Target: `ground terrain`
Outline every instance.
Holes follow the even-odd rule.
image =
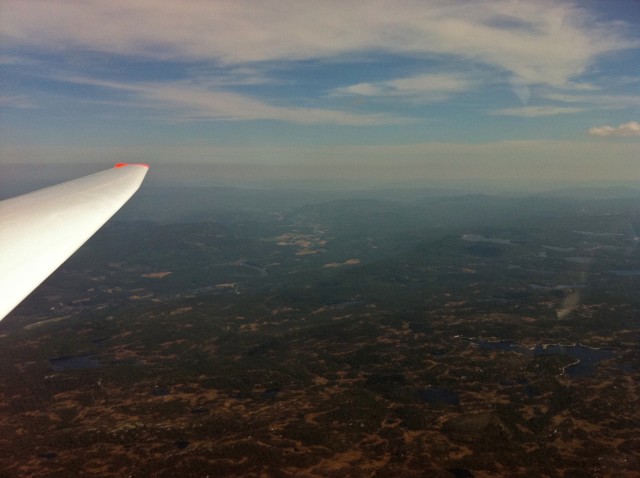
[[[422,476],[445,477],[539,476],[570,477],[640,476],[640,198],[616,198],[453,196],[396,200],[360,197],[291,201],[261,200],[258,195],[237,206],[200,207],[194,214],[157,221],[115,220],[102,230],[0,326],[0,477],[344,476]]]

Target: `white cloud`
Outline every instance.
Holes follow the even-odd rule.
[[[388,97],[395,99],[414,101],[437,101],[444,100],[457,93],[469,90],[475,83],[471,80],[458,74],[425,74],[379,82],[361,83],[333,90],[332,95],[354,95],[383,98]]]
[[[202,119],[225,120],[278,120],[295,123],[308,124],[329,123],[333,124],[359,126],[404,122],[408,120],[381,114],[366,114],[360,115],[333,109],[289,107],[275,106],[251,97],[230,92],[206,88],[186,82],[158,83],[150,82],[128,83],[100,80],[83,77],[58,77],[59,80],[125,92],[149,108],[168,111],[172,114],[166,120],[179,119],[193,120]]]
[[[28,45],[49,50],[80,50],[165,59],[215,60],[231,65],[251,62],[332,58],[369,52],[392,52],[421,58],[450,56],[491,66],[508,73],[519,83],[561,85],[585,71],[599,54],[631,47],[634,43],[626,38],[622,25],[611,25],[592,17],[576,3],[547,0],[498,0],[477,2],[442,0],[423,2],[408,0],[373,0],[369,2],[346,2],[342,0],[315,2],[224,0],[209,2],[190,0],[84,0],[80,2],[73,0],[4,0],[1,24],[4,46]]]
[[[506,108],[492,112],[493,115],[530,117],[552,116],[562,114],[572,114],[581,112],[585,110],[585,108],[575,107],[542,106],[541,106],[528,106],[524,107]]]
[[[617,127],[607,126],[594,127],[589,130],[589,134],[593,136],[640,136],[640,123],[634,121],[618,125]]]

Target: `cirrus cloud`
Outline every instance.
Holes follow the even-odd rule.
[[[600,20],[571,2],[508,0],[474,2],[443,0],[420,2],[408,0],[374,0],[370,2],[346,2],[339,0],[316,2],[218,0],[214,2],[157,0],[85,0],[81,2],[73,0],[5,0],[0,26],[4,45],[30,46],[55,51],[93,51],[120,55],[180,60],[213,60],[229,65],[257,62],[339,58],[345,55],[360,55],[373,52],[401,54],[417,58],[448,57],[489,65],[509,74],[516,82],[561,85],[584,72],[599,54],[636,46],[638,42],[627,39],[622,28]]]
[[[185,82],[146,82],[128,83],[73,76],[58,77],[59,81],[97,87],[121,92],[136,100],[137,105],[147,108],[173,112],[167,119],[190,120],[208,119],[233,121],[246,120],[275,120],[303,124],[317,124],[328,123],[353,126],[363,126],[400,123],[410,121],[406,118],[399,118],[384,114],[356,114],[334,109],[276,106],[249,96],[226,91],[207,88]]]
[[[427,102],[445,100],[454,94],[466,91],[472,88],[475,82],[467,77],[458,74],[432,73],[378,82],[366,82],[335,89],[331,94],[337,96],[352,95],[381,98],[391,98],[395,100]]]
[[[563,114],[572,114],[584,111],[584,108],[576,107],[543,106],[525,106],[527,107],[506,108],[494,111],[492,115],[510,116],[533,117],[553,116]]]

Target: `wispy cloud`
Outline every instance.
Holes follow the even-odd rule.
[[[551,116],[563,114],[573,114],[585,111],[585,108],[575,107],[544,106],[525,106],[527,107],[504,108],[492,112],[493,115],[510,116],[533,117]]]
[[[33,64],[33,61],[23,57],[16,55],[10,55],[0,54],[0,65],[24,65]]]
[[[640,95],[610,94],[603,93],[599,88],[591,84],[578,84],[568,83],[562,87],[550,87],[537,89],[537,97],[552,104],[537,106],[528,106],[500,109],[492,112],[493,115],[519,116],[528,117],[551,116],[601,110],[619,110],[640,107]]]
[[[632,107],[640,107],[640,95],[618,95],[597,93],[593,94],[579,94],[567,92],[542,92],[541,96],[549,100],[563,103],[578,104],[594,109],[620,109]]]
[[[338,58],[346,54],[361,55],[370,52],[400,53],[418,58],[446,56],[489,65],[523,83],[561,85],[584,72],[598,55],[638,45],[620,25],[613,27],[570,2],[509,0],[475,2],[444,0],[417,2],[409,0],[376,0],[372,2],[346,2],[339,0],[316,2],[221,0],[215,2],[155,0],[97,0],[44,2],[36,0],[5,0],[1,25],[4,44],[35,46],[52,50],[80,50],[161,59],[189,59],[214,60],[228,65],[270,61]]]
[[[381,114],[364,114],[360,115],[333,109],[289,107],[275,106],[251,97],[221,90],[209,89],[186,82],[157,83],[153,82],[119,82],[74,76],[76,77],[58,77],[60,81],[75,83],[124,92],[148,108],[171,111],[171,115],[165,119],[194,120],[206,119],[217,120],[277,120],[294,123],[307,124],[329,123],[343,125],[359,126],[400,123],[408,120]]]
[[[624,8],[613,7],[605,16],[598,16],[601,7],[577,0],[395,0],[296,2],[288,0],[0,0],[0,65],[3,82],[0,102],[8,106],[0,135],[13,141],[28,135],[33,141],[99,143],[107,141],[152,144],[162,132],[166,143],[283,144],[308,144],[307,156],[320,144],[404,144],[439,139],[463,143],[522,137],[530,138],[561,137],[597,125],[616,125],[636,118],[632,109],[640,107],[636,71],[640,40],[636,19],[612,22],[606,18],[624,19]],[[609,147],[638,147],[637,141],[606,141],[585,135],[579,140]],[[528,128],[504,128],[505,118],[516,118]],[[365,127],[411,123],[406,127]],[[360,128],[331,128],[324,125],[346,125]],[[263,120],[288,123],[264,125]],[[370,156],[382,154],[373,146]],[[386,149],[387,159],[396,153]],[[293,127],[302,124],[322,127]]]
[[[458,74],[426,74],[378,82],[365,82],[335,89],[330,93],[335,96],[352,95],[382,98],[392,98],[396,100],[426,102],[446,100],[454,94],[466,91],[472,88],[475,82],[468,78]]]
[[[589,130],[589,134],[593,136],[599,136],[603,137],[614,136],[640,136],[640,123],[633,121],[627,123],[621,124],[618,126],[604,126],[594,127]]]
[[[30,98],[25,95],[17,95],[13,96],[0,96],[0,106],[5,107],[18,108],[23,109],[27,109],[36,108],[36,104],[34,100]]]
[[[267,85],[276,85],[286,83],[286,81],[281,80],[277,80],[270,76],[263,70],[259,68],[250,66],[243,66],[224,68],[210,68],[199,66],[188,68],[187,76],[193,79],[203,86],[211,87],[244,86]]]

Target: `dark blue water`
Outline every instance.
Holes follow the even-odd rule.
[[[266,399],[271,399],[276,398],[280,391],[280,389],[276,388],[271,388],[273,389],[268,389],[264,391],[261,395],[261,398]]]
[[[594,373],[597,365],[600,361],[612,358],[615,353],[609,349],[596,349],[587,347],[580,345],[549,345],[545,347],[537,345],[533,352],[533,356],[558,355],[565,355],[575,359],[579,360],[579,363],[573,364],[564,369],[564,373],[571,378],[576,378],[588,376]]]
[[[170,391],[167,387],[157,386],[155,386],[152,392],[153,397],[154,396],[164,396],[169,395]]]
[[[619,276],[626,277],[640,276],[640,270],[628,270],[618,269],[616,270],[611,270],[610,272],[614,274]]]
[[[576,359],[578,363],[570,365],[564,369],[564,373],[571,378],[578,378],[588,376],[594,373],[597,365],[600,361],[612,358],[614,357],[614,351],[609,349],[600,349],[587,347],[579,344],[575,345],[561,345],[557,344],[547,345],[538,345],[532,349],[523,346],[512,341],[477,341],[478,346],[483,349],[505,351],[510,351],[524,355],[533,356],[564,355]]]
[[[53,452],[46,452],[37,455],[38,457],[43,458],[50,460],[57,458],[57,453]]]
[[[459,397],[457,393],[450,390],[439,388],[433,387],[429,387],[429,388],[418,390],[419,395],[421,400],[427,403],[434,404],[441,404],[458,405],[460,404]]]
[[[93,354],[86,354],[88,355],[74,356],[63,356],[50,359],[48,360],[52,370],[57,371],[76,370],[80,369],[97,368],[101,366],[101,364]]]
[[[455,467],[457,468],[449,468],[448,470],[452,475],[455,478],[474,478],[474,475],[468,470],[463,468],[459,468]]]

